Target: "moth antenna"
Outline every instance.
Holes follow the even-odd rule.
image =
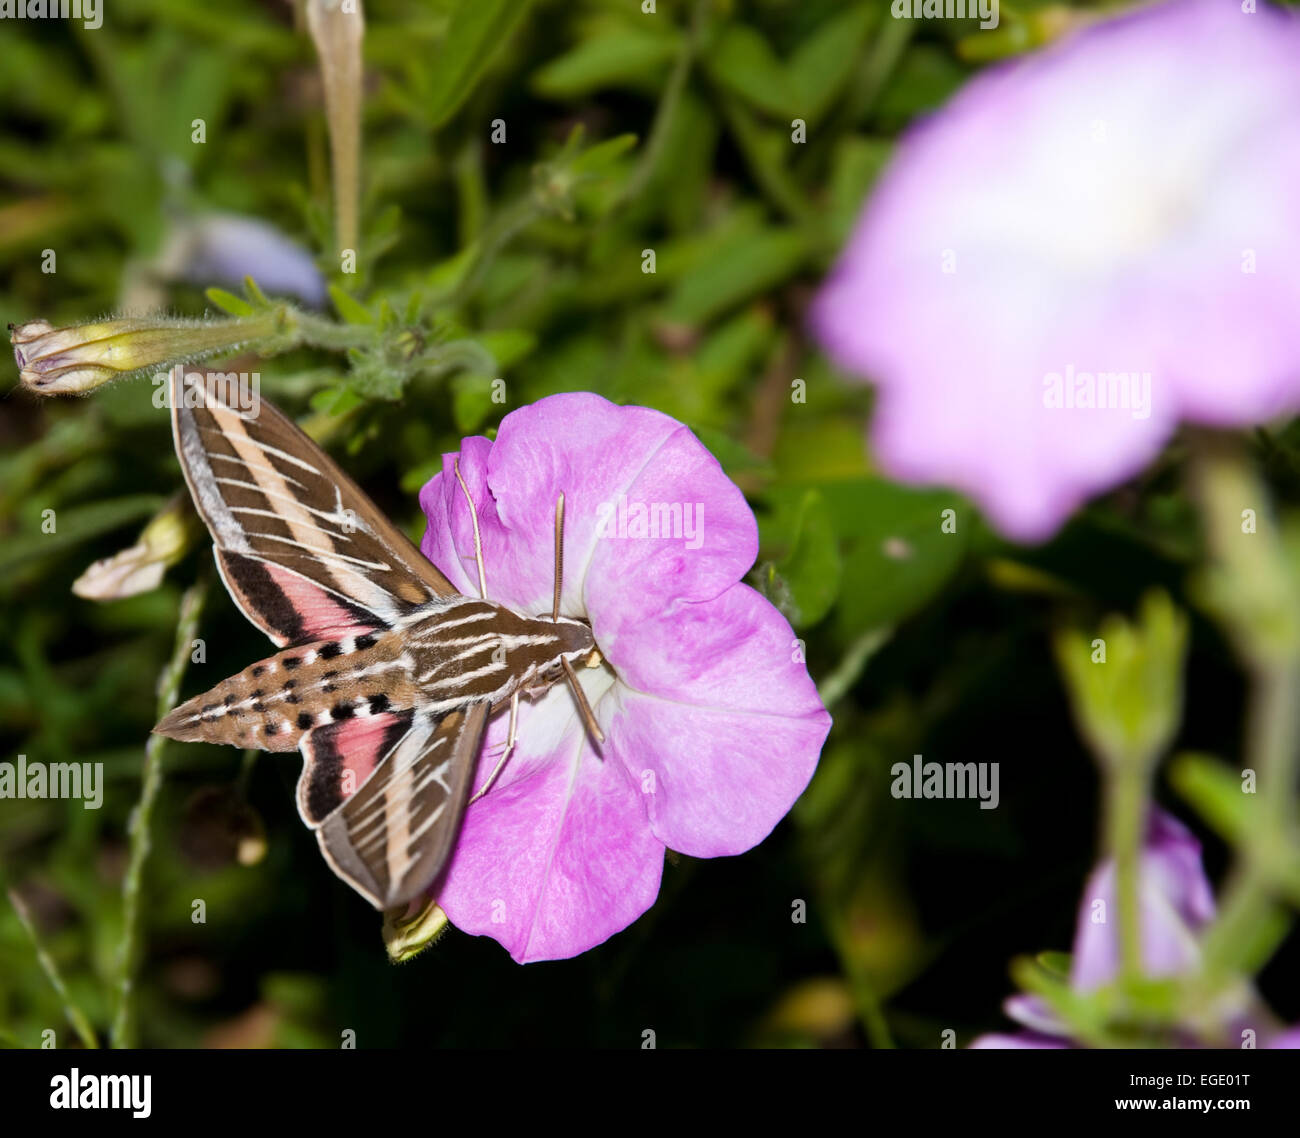
[[[563,554],[563,533],[565,497],[562,491],[557,499],[555,523],[555,564],[553,610],[552,618],[554,622],[558,620],[560,606],[562,586]]]
[[[589,733],[602,745],[605,741],[605,737],[597,722],[593,711],[582,689],[575,671],[566,657],[561,657],[560,661],[569,685]]]
[[[454,461],[454,468],[455,474],[466,499],[471,515],[474,538],[475,556],[478,570],[481,599],[487,600],[486,581],[480,531],[475,504],[459,469],[459,456]]]

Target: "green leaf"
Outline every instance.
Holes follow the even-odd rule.
[[[715,79],[757,108],[776,117],[788,120],[792,115],[796,100],[785,69],[764,37],[756,30],[746,25],[730,25],[722,33],[714,47],[705,57],[705,65]]]
[[[340,416],[363,404],[364,400],[351,388],[340,386],[319,390],[310,398],[309,405],[312,410],[331,416]]]
[[[625,133],[599,143],[595,144],[581,152],[569,165],[570,172],[585,178],[595,178],[604,177],[616,172],[619,159],[636,145],[639,136],[632,133]]]
[[[856,479],[820,487],[837,535],[852,541],[844,563],[844,577],[854,585],[840,595],[838,610],[842,631],[851,636],[871,628],[895,624],[922,608],[955,572],[965,551],[966,537],[963,521],[970,525],[970,511],[961,509],[961,500],[949,492],[910,490],[880,479]],[[944,512],[956,508],[957,532],[944,532]]]
[[[204,292],[209,301],[232,316],[241,317],[253,315],[255,311],[254,307],[245,300],[223,289],[216,287],[211,287]]]
[[[855,225],[868,192],[885,166],[892,151],[892,144],[886,141],[849,135],[837,142],[833,156],[829,190],[831,227],[838,242],[845,242]]]
[[[482,333],[477,338],[482,347],[492,355],[499,369],[504,370],[510,367],[533,351],[537,343],[536,333],[520,329],[506,329]]]
[[[461,0],[451,18],[450,25],[437,59],[430,61],[434,74],[425,110],[431,127],[438,127],[448,120],[468,97],[494,55],[515,28],[530,6],[530,0]]]
[[[440,292],[450,293],[458,287],[478,257],[479,243],[474,240],[453,256],[436,264],[429,271],[426,279],[430,287]],[[408,322],[414,322],[414,317],[408,313]]]
[[[641,89],[655,86],[678,50],[678,39],[661,33],[621,26],[616,29],[594,36],[549,62],[533,76],[532,88],[543,97],[559,99],[579,98],[609,87]]]
[[[493,411],[492,391],[493,377],[478,373],[463,372],[451,379],[453,416],[457,430],[462,434],[473,434]]]
[[[750,449],[727,434],[714,428],[696,425],[692,430],[698,439],[721,465],[728,476],[733,478],[742,473],[753,473],[763,478],[771,478],[772,468],[768,461],[754,454]]]
[[[801,503],[794,543],[788,555],[775,567],[789,589],[789,617],[794,627],[804,627],[815,624],[825,616],[838,596],[842,572],[842,562],[829,511],[818,490],[808,490],[804,495]]]
[[[1235,843],[1257,823],[1257,796],[1245,793],[1241,773],[1215,757],[1200,753],[1181,753],[1171,761],[1168,771],[1169,781],[1182,798],[1192,806],[1206,823],[1225,840]]]
[[[787,70],[796,101],[792,113],[808,120],[819,119],[853,74],[873,15],[869,7],[862,5],[848,10],[826,22],[804,40],[791,58]]]
[[[373,323],[373,317],[367,308],[335,284],[329,284],[329,293],[334,303],[335,309],[347,323],[368,325]]]
[[[255,280],[251,275],[245,275],[243,281],[246,293],[250,301],[256,306],[264,308],[269,307],[271,303]]]
[[[57,510],[54,515],[55,532],[51,533],[33,532],[7,537],[0,552],[0,576],[27,561],[63,552],[85,541],[152,515],[163,505],[165,499],[158,495],[138,494]]]
[[[876,108],[876,115],[891,126],[909,121],[920,114],[935,110],[951,96],[967,77],[968,71],[953,61],[948,51],[928,44],[920,44],[910,48],[904,56],[897,72],[883,93]]]
[[[683,277],[669,298],[666,316],[670,321],[686,324],[701,324],[741,302],[777,286],[796,273],[805,263],[811,252],[807,237],[801,230],[770,228],[751,235],[743,235]]]

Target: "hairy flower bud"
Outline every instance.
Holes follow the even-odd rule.
[[[280,312],[270,310],[242,319],[213,321],[155,316],[123,318],[59,328],[42,319],[10,326],[11,339],[23,386],[42,395],[86,393],[112,380],[236,350],[274,335],[280,322]]]

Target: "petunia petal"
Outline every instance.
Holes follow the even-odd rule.
[[[668,615],[644,622],[633,637],[620,638],[610,656],[623,681],[610,692],[617,708],[609,718],[609,747],[644,789],[652,830],[669,847],[694,856],[709,857],[740,853],[761,841],[784,816],[810,780],[831,722],[803,665],[796,640],[787,622],[768,602],[744,584],[736,584],[713,601],[680,604]]]
[[[1219,0],[1146,5],[1013,65],[990,70],[966,85],[948,106],[906,136],[812,312],[812,326],[838,364],[878,385],[872,441],[881,467],[899,479],[956,485],[976,498],[1005,533],[1025,541],[1046,538],[1081,502],[1135,474],[1159,451],[1180,419],[1226,426],[1258,422],[1300,406],[1300,333],[1288,315],[1300,304],[1300,201],[1290,189],[1300,180],[1300,21],[1265,4],[1250,14]],[[1087,382],[1131,396],[1117,407],[1058,402],[1050,395]]]
[[[562,612],[585,617],[603,603],[640,611],[661,607],[671,597],[702,598],[716,595],[751,566],[757,552],[757,526],[743,496],[704,447],[685,427],[659,412],[641,407],[621,407],[590,393],[550,396],[505,417],[495,441],[466,440],[459,467],[476,500],[490,597],[525,613],[540,614],[551,610],[554,578],[554,525],[557,498],[566,495]],[[422,548],[446,572],[440,558],[457,557],[476,581],[469,510],[452,473],[452,456],[446,458],[443,471],[420,494],[430,524]],[[663,506],[672,521],[703,523],[696,549],[692,538],[627,540],[598,538],[602,520],[612,515],[616,527],[620,501]]]
[[[759,549],[756,521],[739,488],[725,475],[718,461],[684,426],[671,435],[623,493],[600,503],[601,521],[587,574],[585,600],[594,622],[608,630],[616,619],[622,625],[658,615],[674,602],[711,599],[736,582],[753,565]]]
[[[1030,1032],[1023,1032],[1014,1034],[1003,1034],[991,1033],[980,1036],[970,1044],[968,1049],[1069,1049],[1073,1046],[1069,1041],[1059,1038],[1043,1036]]]
[[[626,684],[635,689],[689,705],[776,717],[810,717],[824,723],[829,722],[803,660],[802,642],[779,611],[751,587],[739,582],[712,600],[681,603],[662,613],[634,622],[595,614],[594,630],[601,648]]]
[[[486,488],[486,463],[492,444],[487,438],[473,437],[462,440],[460,453],[443,455],[443,472],[432,479],[421,489],[419,501],[429,522],[421,545],[422,552],[462,594],[474,597],[480,595],[474,549],[473,521],[455,472],[458,458],[461,476],[476,504],[485,563],[490,560],[494,568],[492,587],[496,592],[493,598],[509,605],[510,581],[499,578],[495,571],[499,566],[501,549],[508,546]]]
[[[1213,893],[1202,868],[1199,842],[1178,820],[1153,806],[1141,861],[1140,882],[1142,960],[1146,974],[1154,978],[1175,975],[1193,968],[1199,958],[1198,934],[1214,917]],[[1071,987],[1085,992],[1113,981],[1118,972],[1119,950],[1117,934],[1118,905],[1113,861],[1098,866],[1088,881],[1080,907],[1072,958]]]
[[[644,797],[621,762],[596,755],[574,712],[569,692],[558,685],[535,703],[521,708],[516,750],[492,790],[469,808],[451,866],[435,892],[450,921],[464,932],[496,938],[519,963],[571,957],[600,944],[646,911],[657,897],[665,847],[647,827]],[[505,736],[505,715],[493,724],[480,762],[479,785],[494,765]]]

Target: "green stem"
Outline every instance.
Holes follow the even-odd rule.
[[[497,255],[520,232],[542,216],[545,211],[533,191],[529,191],[506,207],[486,228],[480,238],[479,249],[473,263],[448,301],[451,306],[458,306],[476,290]]]
[[[375,326],[363,324],[339,324],[328,319],[293,308],[287,315],[288,334],[291,338],[290,346],[302,344],[324,349],[340,351],[368,345],[374,342],[378,335]]]
[[[1289,557],[1273,520],[1269,493],[1238,445],[1215,435],[1193,438],[1193,475],[1212,565],[1208,580],[1210,599],[1242,659],[1251,682],[1243,766],[1254,771],[1259,799],[1258,824],[1241,835],[1233,868],[1221,898],[1218,917],[1205,936],[1205,972],[1213,985],[1227,985],[1246,966],[1263,966],[1291,926],[1278,902],[1274,872],[1293,855],[1296,832],[1296,794],[1300,763],[1300,705],[1295,696],[1300,683],[1300,598]],[[1253,510],[1255,528],[1243,527],[1243,510]]]
[[[636,198],[644,188],[659,164],[677,108],[697,52],[708,9],[707,0],[696,0],[691,13],[690,25],[684,37],[671,73],[663,91],[646,144],[635,169],[619,195],[617,204],[621,205]]]
[[[876,627],[858,636],[849,647],[838,665],[818,686],[818,694],[824,706],[830,708],[853,687],[868,662],[889,639],[892,634],[892,627]]]
[[[1114,859],[1116,870],[1116,896],[1121,980],[1136,981],[1142,976],[1141,883],[1141,855],[1146,818],[1146,806],[1149,790],[1148,765],[1134,762],[1114,762],[1108,768],[1106,786],[1107,802],[1106,807],[1107,847]]]
[[[55,962],[43,945],[28,911],[17,892],[11,889],[8,893],[8,897],[22,925],[33,945],[39,964],[62,1002],[65,1013],[84,1046],[88,1049],[98,1049],[99,1042],[88,1019],[72,999]]]
[[[123,931],[118,960],[117,1005],[111,1033],[114,1048],[129,1048],[137,1045],[138,1027],[133,996],[142,948],[142,903],[144,874],[151,849],[151,826],[154,807],[163,779],[162,756],[165,737],[151,733],[145,749],[141,794],[129,824],[130,844],[128,867],[123,888]],[[178,702],[180,685],[191,655],[191,649],[208,588],[207,577],[205,573],[182,597],[173,655],[159,677],[158,718],[164,717]]]

